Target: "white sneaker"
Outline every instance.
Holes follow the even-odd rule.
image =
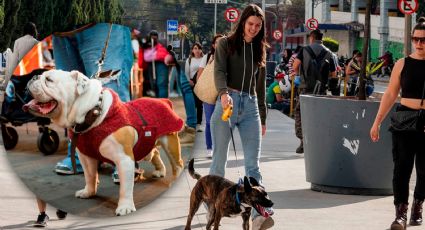
[[[274,221],[272,217],[267,217],[267,218],[260,215],[256,217],[255,217],[252,222],[252,230],[263,230],[268,229],[274,226]]]
[[[213,155],[213,151],[211,149],[207,149],[207,158],[210,158],[211,159]]]
[[[179,94],[174,91],[170,92],[169,96],[170,98],[174,98],[179,97]]]
[[[203,132],[202,126],[199,124],[197,124],[196,127],[196,131],[199,132]]]

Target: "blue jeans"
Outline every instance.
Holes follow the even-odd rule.
[[[230,119],[232,130],[237,126],[240,135],[244,156],[245,174],[246,176],[255,178],[261,185],[262,182],[262,178],[259,166],[259,162],[261,150],[261,143],[262,139],[261,132],[261,124],[257,100],[257,96],[249,96],[247,93],[231,92],[229,94],[233,100],[233,113]],[[213,159],[210,168],[210,174],[212,174],[224,177],[231,138],[230,130],[228,122],[224,122],[221,118],[223,111],[220,99],[218,99],[216,103],[214,111],[211,118],[212,142],[213,146]]]
[[[178,75],[177,70],[175,66],[171,66],[173,67],[169,68],[169,71],[171,71],[169,82],[169,89],[171,93],[174,89],[175,85],[177,81]],[[177,94],[181,95],[181,90],[177,85],[176,90]]]
[[[178,86],[181,90],[186,113],[186,123],[189,127],[196,128],[197,121],[196,114],[195,102],[193,94],[193,92],[185,74],[183,69],[181,69],[177,79],[177,82]]]
[[[70,37],[63,37],[53,36],[53,49],[56,68],[67,71],[78,70],[89,77],[96,73],[98,69],[97,61],[100,59],[102,51],[105,45],[105,41],[108,35],[109,28],[109,24],[105,23],[99,23]],[[130,101],[129,84],[130,73],[133,63],[133,53],[131,43],[129,28],[121,25],[113,24],[109,43],[106,51],[104,63],[101,70],[121,70],[121,73],[117,80],[113,80],[105,84],[104,86],[112,89],[119,94],[122,101]]]
[[[159,61],[155,62],[156,78],[156,87],[157,93],[156,91],[157,98],[168,98],[169,94],[169,86],[168,71],[168,67],[162,62],[157,62]],[[152,66],[152,64],[149,65]]]
[[[211,150],[212,148],[212,143],[211,134],[210,123],[211,117],[214,111],[215,105],[216,104],[209,104],[204,102],[203,104],[204,108],[206,124],[205,133],[205,138],[206,142],[207,150]]]

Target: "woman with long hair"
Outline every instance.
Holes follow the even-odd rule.
[[[425,84],[424,72],[425,58],[425,17],[421,17],[412,32],[412,42],[416,50],[408,56],[397,61],[394,66],[387,89],[383,96],[374,122],[370,131],[370,136],[373,142],[377,142],[379,138],[380,125],[387,115],[394,104],[398,96],[401,88],[401,95],[400,104],[396,109],[396,113],[402,111],[411,111],[407,113],[418,114],[418,125],[416,131],[392,130],[392,142],[393,146],[392,151],[394,164],[393,179],[393,183],[394,203],[396,211],[396,217],[391,226],[391,230],[402,229],[406,229],[409,194],[409,183],[414,164],[416,168],[416,183],[412,205],[410,220],[410,225],[421,225],[423,221],[422,216],[422,207],[425,197],[425,146],[423,142],[425,139],[425,116],[419,116],[420,112],[424,112],[425,106],[424,102]],[[392,128],[396,123],[392,118]],[[404,45],[410,46],[410,43]]]
[[[198,70],[203,56],[202,48],[202,45],[198,42],[196,42],[192,45],[191,49],[191,53],[185,64],[185,73],[187,77],[192,88],[192,90],[196,82]],[[193,93],[195,99],[195,103],[197,114],[197,122],[196,129],[199,133],[200,132],[202,131],[201,127],[203,110],[202,101]]]
[[[265,72],[267,43],[266,41],[264,12],[256,5],[250,4],[243,11],[234,31],[229,36],[219,40],[215,52],[215,67],[214,71],[215,83],[219,94],[215,109],[211,118],[213,153],[213,158],[209,174],[224,176],[227,160],[231,135],[228,121],[222,121],[223,111],[230,107],[234,108],[230,119],[231,129],[238,128],[243,149],[244,155],[245,175],[254,178],[262,185],[262,178],[259,166],[259,161],[261,153],[261,140],[266,131],[266,86]],[[273,225],[272,217],[264,217],[253,211],[253,229],[265,229]],[[268,213],[273,215],[273,210],[269,208]]]

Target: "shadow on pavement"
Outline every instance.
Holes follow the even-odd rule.
[[[375,200],[384,198],[387,196],[370,196],[348,195],[331,194],[327,193],[316,192],[309,189],[299,189],[295,190],[289,190],[272,192],[268,192],[269,196],[273,199],[273,197],[279,198],[279,202],[276,201],[274,208],[277,209],[319,209],[340,206],[357,203],[366,202],[371,200]]]

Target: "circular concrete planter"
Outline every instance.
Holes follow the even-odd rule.
[[[380,103],[376,101],[363,101],[338,97],[301,95],[301,111],[305,158],[306,178],[312,185],[312,190],[334,193],[370,195],[392,195],[392,177],[393,171],[391,134],[388,130],[389,124],[389,119],[385,119],[381,126],[380,141],[374,144],[370,139],[369,132]]]

